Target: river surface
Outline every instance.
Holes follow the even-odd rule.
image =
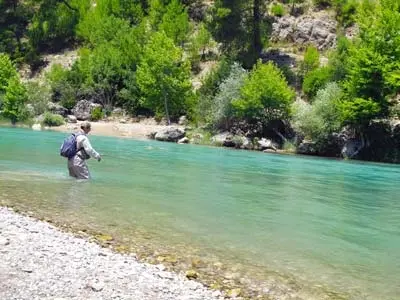
[[[6,205],[14,205],[56,216],[60,220],[94,228],[99,231],[109,233],[125,242],[140,243],[159,254],[181,261],[197,259],[218,269],[214,274],[253,288],[262,287],[265,294],[282,295],[312,299],[400,299],[400,167],[396,165],[367,163],[230,150],[217,148],[95,136],[90,137],[92,144],[103,156],[103,161],[88,160],[93,179],[89,182],[80,182],[67,177],[66,160],[59,156],[59,147],[66,134],[55,132],[37,132],[25,129],[1,127],[0,132],[0,202]]]

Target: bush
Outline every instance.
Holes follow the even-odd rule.
[[[281,16],[285,15],[285,9],[283,5],[279,3],[277,4],[273,4],[272,8],[271,6],[271,11],[272,15],[279,17],[283,17]]]
[[[77,93],[77,89],[70,80],[71,71],[65,69],[60,65],[56,64],[51,68],[50,72],[46,74],[46,77],[50,83],[51,88],[52,92],[52,97],[55,102],[59,102],[64,107],[68,109],[72,109],[76,103]]]
[[[244,84],[240,92],[240,98],[232,102],[233,107],[237,116],[239,117],[243,117],[251,122],[261,118],[263,122],[268,122],[275,119],[281,119],[290,116],[290,106],[295,96],[294,92],[288,85],[281,71],[272,63],[263,64],[259,61],[245,80]]]
[[[323,67],[316,69],[306,74],[306,75],[303,81],[303,84],[302,88],[304,93],[306,94],[309,99],[313,98],[317,93],[317,91],[324,87],[331,79],[331,72],[330,68],[326,67]]]
[[[3,116],[11,120],[12,124],[14,124],[19,121],[22,121],[28,118],[29,113],[25,106],[26,100],[27,100],[27,96],[25,88],[20,82],[19,78],[16,76],[10,78],[6,87],[3,99],[2,108],[2,112]]]
[[[400,119],[400,103],[398,103],[394,104],[394,105],[390,107],[389,111],[389,115],[391,118],[395,118]]]
[[[294,104],[293,127],[298,131],[305,135],[305,137],[317,143],[322,141],[332,133],[339,130],[341,126],[340,111],[338,105],[339,100],[342,96],[342,91],[336,83],[328,83],[323,90],[318,91],[314,101],[312,105],[304,102],[297,102]]]
[[[321,8],[329,7],[333,5],[333,0],[313,0],[314,5]]]
[[[219,91],[215,97],[212,106],[212,123],[214,127],[219,128],[227,129],[229,126],[229,121],[233,116],[232,101],[240,98],[240,90],[243,85],[245,79],[248,73],[237,63],[233,63],[229,77],[222,82],[219,88]]]
[[[44,85],[37,82],[31,82],[33,81],[26,83],[27,94],[28,98],[27,102],[31,104],[33,108],[34,115],[40,115],[44,113],[46,111],[48,102],[51,100],[51,93],[50,88],[48,85]]]
[[[336,0],[335,3],[336,18],[337,20],[342,26],[347,27],[351,26],[355,22],[355,18],[357,10],[358,5],[357,0]]]
[[[320,62],[319,61],[320,58],[319,53],[316,47],[314,46],[308,46],[305,52],[303,61],[300,66],[300,75],[302,78],[309,72],[319,67]]]
[[[0,54],[0,93],[4,93],[10,79],[16,77],[17,77],[17,72],[15,67],[14,67],[10,58],[7,54],[1,53]]]
[[[44,115],[43,124],[49,126],[60,126],[64,124],[64,118],[60,115],[54,114],[47,112]]]
[[[227,59],[223,58],[213,70],[207,74],[207,76],[202,80],[202,85],[197,92],[198,96],[198,101],[195,110],[196,118],[201,121],[211,122],[210,118],[212,111],[213,100],[215,96],[218,92],[219,86],[223,80],[224,80],[229,76],[231,68],[231,63]]]
[[[103,118],[104,117],[104,113],[101,107],[95,107],[91,112],[91,120],[93,121],[97,121]]]
[[[381,109],[380,105],[372,100],[371,99],[355,98],[355,99],[344,101],[340,104],[342,123],[357,126],[363,126],[368,125],[369,121],[374,118],[379,116]]]

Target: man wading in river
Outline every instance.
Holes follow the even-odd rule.
[[[81,129],[78,133],[73,134],[65,140],[60,150],[60,155],[68,158],[68,165],[69,175],[78,179],[90,179],[90,173],[87,165],[85,161],[91,157],[97,159],[100,163],[101,159],[100,154],[95,151],[92,147],[88,138],[87,135],[91,130],[91,125],[88,121],[81,124]]]

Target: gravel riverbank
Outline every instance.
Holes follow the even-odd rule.
[[[4,300],[19,299],[44,299],[48,300],[75,299],[83,300],[96,299],[132,299],[195,300],[206,300],[223,299],[219,291],[210,291],[197,282],[188,280],[183,276],[163,270],[161,265],[157,266],[138,262],[134,256],[115,253],[108,249],[61,231],[50,224],[26,216],[20,215],[7,208],[0,207],[0,299]]]

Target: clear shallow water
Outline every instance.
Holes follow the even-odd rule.
[[[0,128],[0,199],[9,203],[21,202],[45,210],[49,210],[67,219],[72,215],[81,222],[89,224],[100,224],[122,236],[133,236],[133,227],[147,233],[147,238],[155,243],[185,248],[188,253],[191,246],[200,257],[221,257],[236,266],[236,271],[259,280],[270,276],[276,272],[295,281],[297,290],[322,287],[315,299],[329,298],[325,290],[334,291],[350,299],[400,299],[400,167],[396,165],[375,164],[278,155],[195,146],[92,136],[91,141],[95,148],[104,155],[101,164],[91,159],[89,163],[93,177],[92,182],[77,182],[67,177],[66,161],[58,155],[58,149],[65,134],[52,132],[37,132],[21,129]]]

